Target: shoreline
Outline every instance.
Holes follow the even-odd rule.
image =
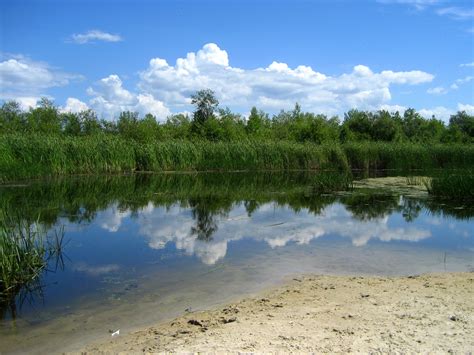
[[[150,353],[157,352],[280,352],[310,351],[323,352],[426,352],[441,351],[470,352],[474,347],[474,272],[442,273],[400,277],[307,275],[292,279],[283,285],[260,292],[256,296],[204,311],[188,312],[172,320],[130,333],[112,337],[107,341],[87,345],[81,352],[94,353],[140,352]]]

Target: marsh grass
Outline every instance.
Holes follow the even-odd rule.
[[[62,261],[62,251],[64,243],[64,230],[55,231],[53,235],[49,236],[46,232],[42,230],[38,223],[30,223],[24,220],[3,215],[1,219],[0,232],[0,308],[2,315],[6,310],[10,309],[13,315],[16,308],[15,298],[19,295],[37,291],[41,292],[40,276],[46,271],[52,259],[56,260],[56,269]]]
[[[437,198],[450,199],[474,201],[474,170],[467,170],[465,171],[450,171],[444,172],[433,177],[426,185],[429,194]]]
[[[270,170],[327,170],[348,171],[354,169],[394,169],[406,171],[421,169],[462,168],[474,166],[474,145],[430,145],[374,142],[339,144],[321,144],[246,140],[226,142],[194,141],[158,141],[150,143],[141,143],[110,135],[72,137],[7,134],[0,136],[0,182],[37,177],[80,174],[123,173],[138,171],[245,171]]]
[[[325,171],[315,175],[313,184],[311,186],[311,192],[315,194],[321,194],[334,192],[341,191],[348,191],[353,189],[353,179],[351,173],[345,173]]]

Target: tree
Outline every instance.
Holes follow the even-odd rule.
[[[204,124],[207,120],[214,116],[214,112],[215,112],[217,108],[219,103],[215,95],[214,91],[207,89],[205,90],[200,90],[195,94],[191,96],[191,103],[196,106],[196,109],[193,116],[193,123],[200,125]]]
[[[458,111],[455,115],[451,115],[449,122],[449,125],[452,126],[458,127],[462,132],[471,138],[474,138],[474,116],[472,116],[468,114],[464,111]]]
[[[253,137],[263,138],[265,135],[265,131],[270,127],[270,120],[267,113],[263,112],[262,110],[258,111],[254,105],[251,110],[247,123],[246,128],[247,134]]]
[[[59,134],[61,131],[61,119],[57,108],[52,101],[46,98],[42,98],[38,103],[38,107],[29,111],[28,116],[28,123],[29,127],[33,132],[37,132],[49,134]]]
[[[123,137],[128,138],[137,139],[137,130],[138,112],[125,111],[120,113],[117,126],[119,132]]]
[[[97,134],[101,132],[101,126],[96,114],[93,110],[89,109],[89,110],[82,111],[79,113],[79,117],[81,124],[82,129],[82,133],[86,135],[90,135]]]
[[[4,103],[0,109],[0,132],[6,132],[10,133],[17,132],[23,132],[26,127],[26,123],[24,118],[24,114],[22,111],[19,103],[15,101],[9,101]]]
[[[78,114],[70,112],[66,112],[68,113],[63,113],[61,116],[62,125],[64,134],[69,135],[75,136],[79,136],[81,133],[81,123]]]
[[[373,140],[378,141],[394,141],[400,136],[399,132],[400,128],[396,121],[394,120],[389,112],[384,110],[380,110],[375,114],[371,130],[371,136]]]

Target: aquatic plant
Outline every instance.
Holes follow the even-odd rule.
[[[247,140],[226,142],[194,141],[158,141],[143,143],[117,136],[101,134],[90,136],[76,137],[6,134],[0,136],[0,182],[36,177],[78,174],[125,173],[139,171],[245,171],[268,170],[328,170],[347,171],[351,169],[392,169],[407,171],[419,169],[470,168],[474,167],[474,145],[434,145],[370,142],[340,144],[334,143],[321,144],[280,141],[255,141]]]
[[[49,236],[39,227],[38,223],[30,223],[19,218],[13,219],[3,214],[0,219],[1,223],[0,228],[0,314],[3,314],[9,307],[13,314],[15,311],[15,299],[19,294],[41,290],[40,278],[42,273],[46,270],[51,259],[55,258],[57,263],[62,261],[61,256],[64,237],[64,230],[56,231],[53,236]]]
[[[325,171],[315,175],[314,180],[311,186],[311,192],[316,194],[329,193],[337,191],[345,191],[353,189],[353,179],[351,174],[349,173],[331,172]]]
[[[474,170],[467,170],[465,171],[445,171],[433,177],[426,185],[429,194],[437,198],[463,200],[474,200]]]

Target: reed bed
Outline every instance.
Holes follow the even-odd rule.
[[[236,171],[279,170],[327,170],[348,171],[352,169],[397,169],[406,171],[416,169],[462,168],[474,167],[474,145],[431,145],[388,143],[378,143],[322,144],[263,141],[214,142],[204,141],[162,141],[144,144],[110,135],[103,135],[79,137],[68,137],[32,135],[24,136],[13,134],[0,136],[0,182],[34,177],[79,174],[124,173],[138,171]]]
[[[426,184],[429,194],[437,198],[450,199],[474,201],[474,170],[468,170],[466,171],[450,171],[444,172],[434,177]]]

